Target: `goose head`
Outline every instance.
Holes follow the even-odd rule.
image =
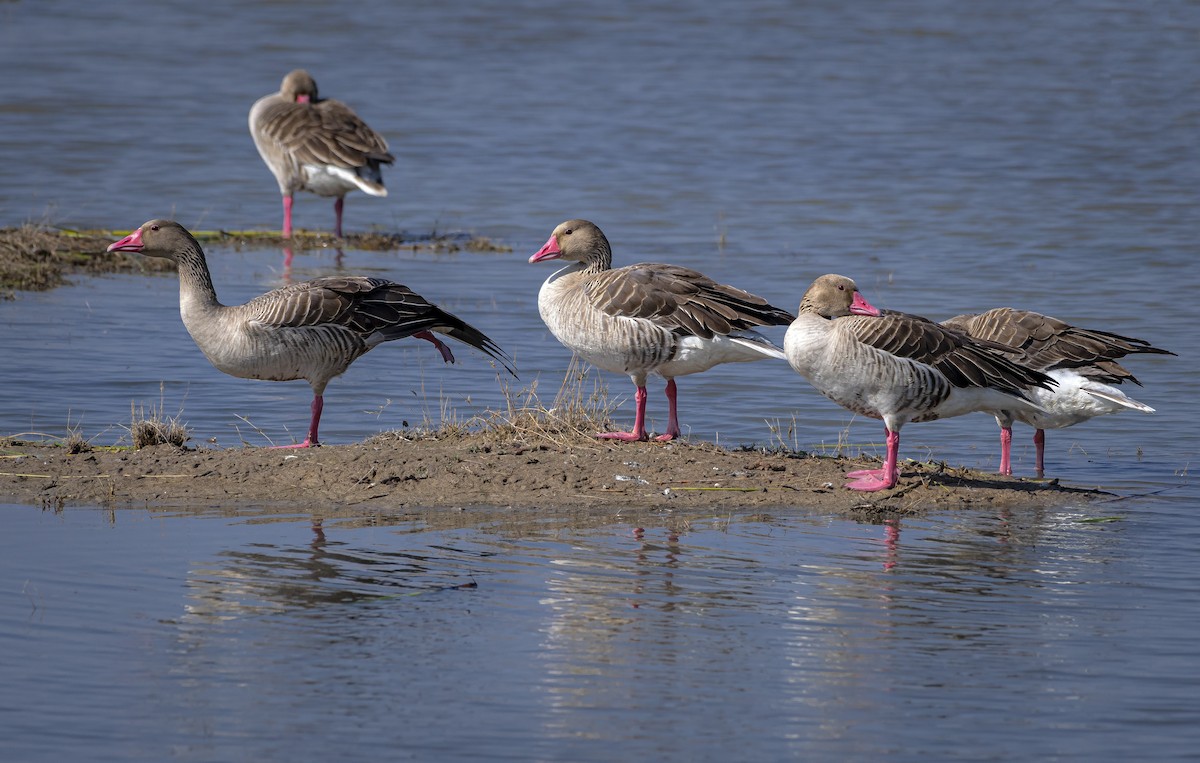
[[[280,93],[287,101],[299,103],[315,103],[319,100],[316,82],[307,71],[302,69],[296,69],[286,75],[281,84]]]
[[[814,313],[821,317],[829,319],[853,315],[880,316],[880,310],[871,305],[858,290],[854,281],[847,277],[834,274],[827,274],[816,279],[803,296],[797,313]]]
[[[180,252],[197,247],[195,240],[183,226],[176,222],[162,219],[154,219],[143,224],[129,235],[107,247],[107,252],[133,252],[148,256],[177,260]]]
[[[556,227],[547,242],[529,259],[530,263],[559,259],[583,263],[601,269],[606,269],[611,266],[611,250],[608,240],[595,224],[587,220],[573,219],[562,223]]]

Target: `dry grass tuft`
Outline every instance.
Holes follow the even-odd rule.
[[[146,414],[144,406],[136,409],[131,402],[131,422],[129,430],[133,448],[138,449],[164,444],[182,447],[190,438],[190,433],[186,425],[180,422],[181,414],[171,417],[165,417],[161,412],[161,406],[157,409],[151,406],[149,414]]]
[[[575,357],[569,367],[552,403],[547,407],[539,398],[536,380],[528,387],[515,392],[506,381],[501,381],[506,407],[502,410],[489,410],[463,421],[445,398],[441,399],[439,408],[440,420],[433,422],[427,413],[422,424],[411,429],[387,431],[370,438],[369,442],[377,444],[398,440],[451,440],[472,437],[485,447],[502,444],[572,446],[595,443],[595,433],[612,429],[611,413],[618,406],[608,398],[607,388],[597,379],[591,378],[592,369]]]
[[[68,432],[67,436],[64,442],[64,447],[68,453],[74,455],[91,451],[92,447],[89,441],[85,438],[80,430],[72,427]]]
[[[536,380],[527,388],[515,392],[505,383],[504,392],[507,405],[505,410],[490,412],[482,432],[503,441],[515,441],[527,444],[552,444],[560,447],[595,442],[594,436],[598,432],[613,429],[611,415],[618,405],[609,398],[607,387],[597,378],[589,378],[593,370],[577,357],[573,357],[552,403],[547,407],[538,396]]]

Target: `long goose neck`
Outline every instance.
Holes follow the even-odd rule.
[[[586,259],[583,264],[582,272],[587,275],[596,275],[612,268],[612,257],[611,246],[605,237],[601,235],[590,250]]]
[[[180,284],[180,293],[181,305],[206,309],[221,307],[217,297],[203,253],[193,241],[176,252],[176,260]]]

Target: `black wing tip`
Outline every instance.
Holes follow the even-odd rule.
[[[479,350],[497,362],[510,374],[515,378],[519,379],[516,369],[515,361],[493,340],[485,334],[463,321],[461,326],[455,327],[454,332],[450,334],[454,338]]]

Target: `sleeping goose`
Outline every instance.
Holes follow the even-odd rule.
[[[1018,363],[1046,373],[1059,384],[1054,390],[1032,389],[1033,398],[1044,411],[1023,411],[1003,409],[994,413],[1001,430],[1001,449],[1000,474],[1012,475],[1010,454],[1013,422],[1019,420],[1035,428],[1036,472],[1038,477],[1044,476],[1044,430],[1068,427],[1095,417],[1131,409],[1153,414],[1153,408],[1129,397],[1115,386],[1127,381],[1141,385],[1135,376],[1115,361],[1131,353],[1175,354],[1152,346],[1146,341],[1101,331],[1076,327],[1055,318],[1034,312],[1009,308],[996,308],[980,314],[961,315],[942,322],[947,326],[960,330],[975,338],[1000,342],[1014,349],[1008,356]]]
[[[344,196],[355,188],[374,196],[386,196],[380,165],[395,162],[383,137],[373,130],[347,105],[337,100],[318,98],[316,83],[306,70],[296,69],[284,77],[280,90],[257,100],[249,113],[249,128],[259,153],[277,180],[283,199],[284,216],[282,238],[289,238],[292,231],[293,193],[303,190],[325,197],[335,196],[335,235],[341,238]]]
[[[638,442],[648,439],[645,422],[647,376],[653,372],[665,378],[669,409],[667,431],[657,439],[664,442],[680,436],[675,377],[703,371],[722,363],[784,358],[782,350],[751,329],[758,326],[788,324],[794,316],[761,298],[684,267],[647,262],[613,270],[610,244],[599,228],[589,221],[575,219],[559,224],[545,244],[528,260],[532,263],[562,259],[568,264],[550,276],[541,287],[538,299],[539,311],[549,330],[562,344],[593,365],[611,372],[628,374],[636,387],[635,423],[631,432],[598,433],[596,437]]]
[[[875,491],[894,487],[898,479],[899,431],[907,421],[926,421],[984,410],[1038,410],[1030,395],[1030,389],[1054,384],[1048,376],[1013,362],[999,352],[1005,346],[975,339],[919,317],[890,311],[884,315],[860,294],[853,280],[833,273],[818,278],[803,295],[796,318],[785,335],[785,351],[789,364],[825,396],[856,413],[885,421],[887,455],[882,469],[850,472],[848,489]]]
[[[318,446],[318,427],[323,406],[323,393],[328,382],[345,371],[353,361],[382,342],[413,336],[433,343],[446,363],[454,362],[453,353],[432,332],[443,334],[475,347],[499,362],[515,376],[511,359],[491,339],[467,323],[432,304],[403,285],[374,277],[325,277],[276,289],[239,306],[224,306],[218,301],[201,246],[183,226],[171,220],[152,220],[108,247],[108,252],[135,252],[176,262],[180,281],[180,312],[185,327],[205,356],[217,369],[234,377],[278,381],[307,379],[313,391],[310,426],[304,443],[287,447]]]

